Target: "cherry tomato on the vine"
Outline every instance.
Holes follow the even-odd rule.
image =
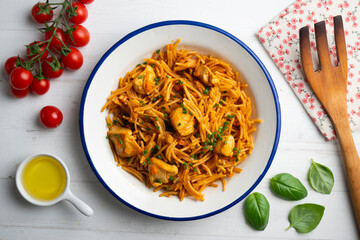
[[[23,90],[29,87],[31,84],[33,80],[33,76],[31,72],[30,71],[26,69],[21,67],[17,67],[11,72],[10,77],[10,83],[13,88],[17,90]]]
[[[86,21],[87,17],[88,17],[88,13],[87,9],[85,5],[79,2],[75,2],[71,4],[74,10],[74,12],[71,11],[68,6],[67,10],[66,14],[67,14],[69,21],[75,24],[80,24]]]
[[[84,4],[89,4],[95,1],[93,0],[77,0],[80,2]]]
[[[42,24],[51,20],[54,14],[53,15],[53,11],[49,5],[44,5],[46,4],[42,2],[38,2],[38,3],[34,5],[31,11],[31,15],[34,21],[35,21]]]
[[[61,28],[57,28],[56,31],[56,36],[53,37],[50,43],[49,47],[52,49],[59,51],[61,50],[61,47],[65,46],[62,44],[66,44],[66,35],[62,29]],[[53,33],[54,29],[53,27],[52,29],[53,31],[50,30],[45,32],[45,41],[50,39]]]
[[[29,94],[30,90],[29,88],[24,89],[22,90],[18,90],[14,88],[10,85],[10,91],[13,96],[17,98],[23,98],[27,96]]]
[[[41,65],[42,69],[42,74],[47,78],[57,78],[61,76],[63,72],[64,68],[64,65],[59,61],[54,61],[54,59],[50,57],[43,61]]]
[[[31,91],[35,94],[38,95],[42,95],[46,93],[49,89],[50,88],[50,84],[49,80],[44,78],[40,79],[35,77],[33,80],[32,84],[30,86]]]
[[[49,128],[55,128],[59,126],[61,124],[63,119],[63,115],[61,111],[57,108],[53,106],[46,106],[40,110],[40,120],[43,125]]]
[[[17,61],[18,57],[17,56],[13,56],[13,57],[8,58],[5,63],[4,66],[5,71],[9,76],[11,72],[17,67],[18,67],[17,65]],[[19,57],[20,62],[24,62],[24,60],[23,59]]]
[[[30,59],[35,58],[39,55],[43,52],[44,52],[41,57],[41,61],[45,60],[46,59],[48,55],[48,51],[45,50],[46,46],[46,44],[44,43],[42,43],[35,41],[27,45],[26,53],[29,60]]]
[[[67,39],[67,42],[71,45],[77,47],[81,47],[85,46],[89,43],[90,39],[90,35],[87,29],[81,25],[72,25],[71,27],[75,30],[70,33],[72,34],[68,34],[66,35]]]
[[[73,47],[69,47],[70,51],[66,56],[62,56],[61,58],[61,62],[63,63],[65,68],[72,70],[76,70],[80,68],[82,66],[83,62],[83,57],[80,51],[77,49]]]

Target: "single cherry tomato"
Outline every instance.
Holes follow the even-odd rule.
[[[50,88],[50,84],[49,80],[44,78],[40,79],[39,79],[35,77],[33,80],[32,84],[30,86],[31,91],[35,94],[38,95],[42,95],[46,93],[49,89]]]
[[[33,80],[33,76],[32,73],[24,68],[20,67],[17,67],[11,72],[10,77],[10,83],[13,88],[17,90],[23,90],[29,87],[31,84]]]
[[[75,30],[70,33],[72,34],[68,34],[66,35],[67,39],[67,42],[71,45],[77,47],[81,47],[85,46],[89,43],[90,39],[90,35],[87,29],[81,25],[72,25],[71,27]]]
[[[83,57],[80,51],[77,49],[73,47],[69,47],[70,51],[66,56],[62,56],[61,58],[61,62],[63,63],[65,68],[72,70],[76,70],[80,68],[82,66],[83,62]]]
[[[89,4],[95,1],[93,0],[77,0],[80,2],[84,4]]]
[[[43,61],[41,65],[42,69],[42,74],[47,78],[57,78],[61,76],[63,72],[64,68],[64,65],[59,61],[58,60],[54,61],[54,59],[50,57]]]
[[[68,7],[66,11],[69,21],[75,24],[80,24],[86,21],[87,17],[88,17],[88,13],[87,9],[85,5],[79,2],[76,2],[72,3],[73,10],[72,10]]]
[[[62,113],[57,107],[51,106],[46,106],[40,110],[40,120],[42,124],[46,127],[51,128],[55,128],[59,126],[62,122],[63,118],[63,114]]]
[[[18,90],[14,88],[10,85],[10,91],[13,96],[17,98],[23,98],[27,96],[29,94],[30,90],[29,88],[24,89],[22,90]]]
[[[62,44],[66,44],[66,35],[64,32],[61,28],[57,28],[56,30],[56,34],[52,39],[49,46],[50,48],[55,50],[60,51],[62,46],[65,46]],[[53,31],[49,31],[51,30],[45,32],[45,41],[50,39],[53,33]],[[51,29],[54,30],[54,28]]]
[[[30,59],[34,58],[34,59],[43,52],[44,52],[41,57],[41,61],[45,60],[46,59],[48,55],[48,51],[45,50],[47,44],[35,41],[27,45],[26,53],[29,60]]]
[[[24,62],[25,61],[21,58],[17,56],[13,56],[13,57],[8,58],[5,63],[4,66],[5,71],[9,76],[12,71],[13,70],[17,67],[18,67],[20,66],[16,63]]]
[[[31,15],[34,21],[35,21],[42,24],[51,20],[54,14],[52,8],[48,5],[44,5],[46,4],[42,2],[38,2],[38,3],[34,5],[31,11]]]

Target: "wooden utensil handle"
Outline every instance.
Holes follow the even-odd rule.
[[[345,165],[345,168],[348,180],[349,189],[352,201],[356,216],[357,221],[358,229],[360,229],[360,161],[359,157],[352,135],[349,122],[347,118],[339,121],[333,121],[337,134],[341,148]]]

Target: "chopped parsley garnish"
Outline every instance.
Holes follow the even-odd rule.
[[[183,81],[179,80],[178,83],[180,85],[184,84],[183,83]]]
[[[139,74],[138,79],[142,79],[143,77],[144,76],[140,75]]]
[[[173,175],[172,177],[171,175],[169,178],[169,181],[173,181],[174,179]]]
[[[162,159],[162,156],[160,155],[157,156],[158,159]]]
[[[144,157],[148,152],[148,150],[144,150],[143,155]]]
[[[160,49],[159,48],[156,52],[158,55],[160,53]]]
[[[203,94],[208,95],[209,93],[210,87],[206,87],[203,93]]]
[[[156,129],[159,130],[161,128],[158,126],[156,126]]]

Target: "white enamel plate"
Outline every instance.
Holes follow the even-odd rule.
[[[275,87],[267,70],[260,60],[245,44],[229,33],[213,26],[202,23],[189,21],[167,21],[149,25],[128,34],[107,51],[97,64],[90,76],[83,93],[80,112],[80,130],[83,147],[89,162],[94,172],[100,181],[111,194],[126,205],[146,215],[169,220],[191,220],[203,218],[219,213],[231,207],[246,197],[260,182],[270,167],[276,151],[280,135],[280,108]],[[111,91],[116,89],[119,77],[123,76],[155,51],[178,39],[182,39],[179,48],[183,47],[196,50],[203,54],[210,54],[228,61],[234,69],[241,72],[246,79],[249,86],[247,92],[251,97],[254,104],[254,117],[262,119],[263,123],[259,124],[255,136],[255,147],[250,157],[241,164],[242,172],[227,180],[227,191],[222,191],[220,183],[218,188],[208,188],[203,191],[206,200],[202,202],[187,198],[180,202],[177,197],[159,197],[159,192],[154,192],[128,173],[116,166],[106,135],[107,131],[105,120],[107,113],[100,111]]]

